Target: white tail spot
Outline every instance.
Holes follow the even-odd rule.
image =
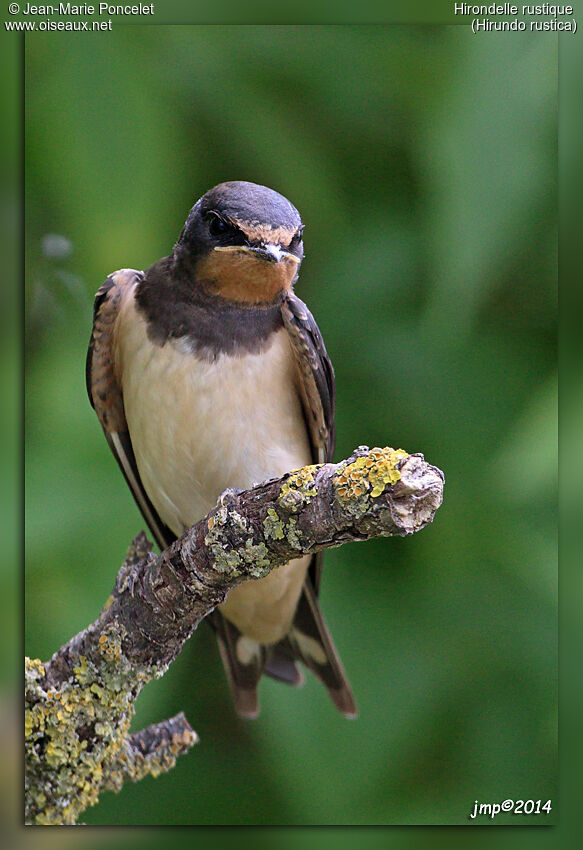
[[[312,658],[317,664],[324,665],[327,663],[327,657],[323,647],[317,640],[299,631],[293,627],[290,634],[293,640],[298,646],[302,655]]]
[[[236,646],[236,654],[240,663],[244,665],[249,665],[254,659],[260,657],[260,644],[250,638],[242,635],[238,640]]]

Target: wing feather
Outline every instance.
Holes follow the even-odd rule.
[[[90,402],[95,410],[111,450],[118,463],[139,508],[151,532],[160,548],[164,549],[174,541],[175,535],[160,519],[145,490],[140,477],[126,420],[121,382],[116,372],[115,355],[115,328],[123,295],[132,288],[141,277],[142,273],[134,270],[125,269],[111,274],[97,292],[94,304],[93,325],[86,362],[86,382]]]
[[[335,442],[334,412],[335,388],[333,368],[318,326],[308,307],[295,294],[289,293],[282,304],[282,316],[297,363],[300,392],[312,446],[313,461],[320,463],[332,461]]]
[[[332,462],[335,444],[335,430],[334,417],[335,391],[334,370],[318,326],[307,305],[293,293],[289,293],[283,303],[282,310],[284,325],[288,333],[297,364],[299,385],[304,413],[312,447],[312,457],[314,463]],[[312,561],[310,572],[314,589],[318,593],[321,577],[322,555],[318,554]]]
[[[282,314],[296,360],[299,386],[306,423],[311,440],[313,461],[319,463],[332,462],[335,442],[334,410],[335,394],[334,372],[319,329],[308,307],[291,292],[282,303]],[[306,577],[291,630],[283,642],[274,648],[274,653],[282,654],[289,646],[292,656],[301,661],[322,681],[339,711],[348,717],[356,717],[357,711],[348,680],[319,606],[317,596],[321,579],[322,552],[313,558]],[[269,660],[265,669],[268,674],[276,677],[277,670],[270,668]]]

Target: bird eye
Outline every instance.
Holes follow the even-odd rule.
[[[293,248],[297,247],[301,243],[303,235],[303,226],[295,233],[290,242],[289,247]]]
[[[209,230],[210,234],[217,237],[223,235],[233,229],[222,217],[215,213],[210,213],[207,217],[209,224]]]

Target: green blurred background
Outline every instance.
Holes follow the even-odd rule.
[[[505,34],[478,38],[462,27],[119,27],[107,35],[27,36],[25,54],[26,208],[26,652],[44,659],[98,615],[131,538],[143,525],[84,393],[84,362],[94,292],[110,271],[122,267],[144,268],[170,251],[193,201],[218,181],[241,178],[269,185],[290,198],[304,216],[306,256],[297,289],[316,317],[335,366],[337,386],[337,460],[361,443],[418,450],[446,473],[445,501],[432,526],[412,538],[346,546],[327,555],[321,600],[360,706],[360,719],[351,723],[336,715],[322,687],[310,677],[302,691],[263,681],[261,718],[252,724],[235,718],[212,632],[202,625],[167,675],[141,693],[135,729],[184,709],[202,741],[169,775],[107,795],[83,819],[91,824],[466,824],[475,802],[556,798],[556,496],[557,38],[551,35]],[[517,823],[517,817],[499,816],[494,823]]]

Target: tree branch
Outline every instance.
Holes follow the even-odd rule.
[[[136,779],[168,769],[197,739],[183,715],[130,736],[129,729],[135,699],[145,683],[162,675],[202,619],[224,600],[230,589],[246,580],[260,578],[293,558],[357,540],[415,533],[431,521],[442,500],[443,474],[419,454],[409,455],[402,450],[358,448],[352,456],[339,464],[308,466],[244,491],[225,491],[212,511],[159,556],[154,556],[143,532],[135,539],[119,572],[113,592],[97,620],[59,649],[48,663],[27,659],[26,694],[26,817],[28,823],[75,823],[83,809],[95,803],[103,789],[119,790],[125,778]]]

